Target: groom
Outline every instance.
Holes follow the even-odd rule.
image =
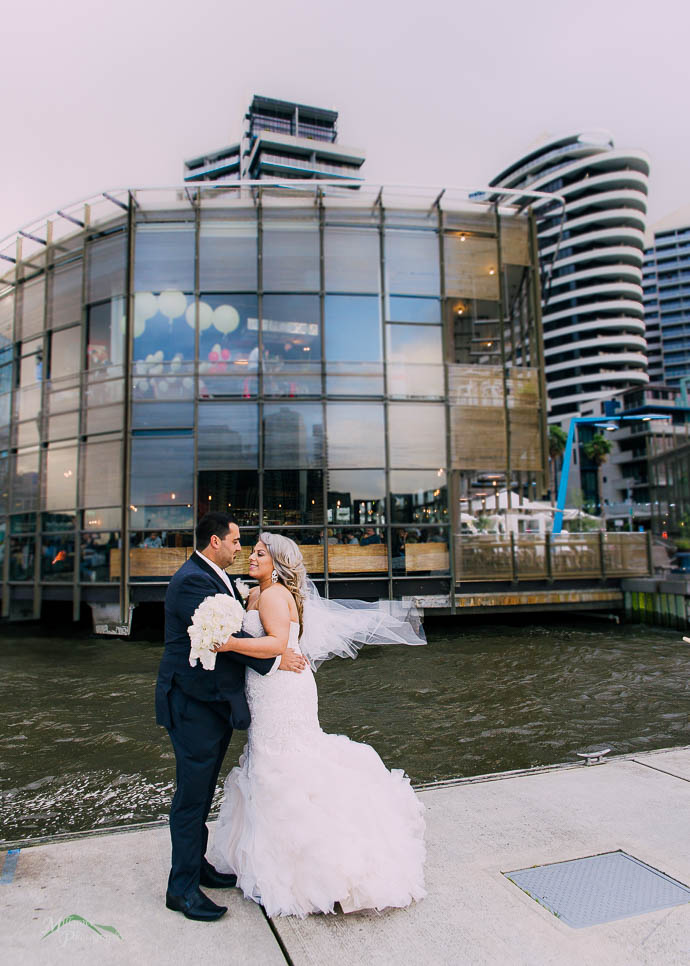
[[[232,652],[218,653],[214,671],[189,664],[190,639],[188,633],[193,613],[205,598],[222,592],[240,598],[224,569],[232,564],[240,548],[240,530],[227,514],[211,512],[201,518],[196,530],[196,551],[172,577],[165,597],[165,647],[156,684],[156,721],[167,729],[175,752],[177,785],[170,812],[170,829],[172,844],[172,865],[166,893],[166,906],[194,920],[212,921],[221,917],[228,909],[211,901],[198,887],[227,888],[236,886],[236,876],[218,872],[205,858],[208,836],[206,823],[221,766],[234,728],[247,729],[251,718],[244,690],[245,664],[261,674],[269,674],[278,669],[300,672],[305,666],[305,659],[288,648],[279,658],[259,659]],[[241,632],[235,636],[249,636]]]

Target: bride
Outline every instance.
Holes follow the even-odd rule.
[[[424,809],[402,770],[389,771],[371,746],[320,730],[316,684],[310,666],[302,674],[276,673],[265,677],[247,669],[246,692],[251,714],[247,746],[225,781],[225,795],[215,832],[212,860],[218,870],[235,874],[245,896],[262,904],[269,916],[333,912],[337,902],[344,912],[405,906],[424,896]],[[363,643],[426,643],[421,632],[391,614],[388,604],[340,603],[323,600],[306,574],[302,555],[294,541],[281,535],[262,533],[250,558],[249,573],[260,584],[251,591],[243,627],[253,638],[231,638],[218,648],[256,657],[274,657],[289,647],[302,652],[313,668],[334,655],[354,657]]]

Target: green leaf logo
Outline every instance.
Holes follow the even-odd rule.
[[[70,922],[77,922],[81,923],[98,934],[101,938],[105,938],[102,931],[112,934],[122,941],[122,937],[114,926],[90,922],[82,916],[76,914],[72,914],[64,918],[51,929],[42,936],[42,940]]]

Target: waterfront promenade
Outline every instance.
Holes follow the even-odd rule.
[[[532,899],[502,873],[619,850],[690,886],[690,746],[680,749],[625,756],[591,767],[579,765],[486,776],[424,787],[419,791],[428,811],[427,899],[408,910],[267,921],[260,908],[234,890],[212,893],[230,907],[227,916],[213,925],[190,922],[162,906],[169,856],[168,829],[160,826],[55,840],[0,857],[1,946],[4,958],[15,966],[78,964],[209,964],[267,966],[358,966],[399,966],[403,964],[571,964],[671,966],[690,963],[690,903],[583,928],[573,928]],[[73,920],[45,935],[70,914],[118,930],[96,932],[85,922]]]

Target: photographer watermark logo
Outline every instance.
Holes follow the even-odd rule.
[[[93,923],[78,914],[72,914],[65,917],[56,923],[51,923],[51,928],[40,938],[44,940],[52,934],[59,933],[59,937],[62,943],[66,944],[73,939],[84,938],[87,934],[94,942],[97,935],[102,939],[112,936],[122,941],[122,937],[114,926],[98,923]],[[84,928],[91,932],[84,934]]]

